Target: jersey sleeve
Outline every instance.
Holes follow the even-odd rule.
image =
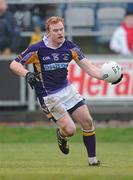
[[[77,46],[76,46],[72,48],[72,55],[73,59],[77,62],[78,61],[80,61],[85,58],[85,57],[81,49]]]
[[[15,62],[16,61],[22,64],[22,65],[31,64],[37,63],[38,61],[37,48],[36,48],[33,46],[29,46],[28,48],[23,51],[20,55],[19,54],[17,58],[16,56]]]

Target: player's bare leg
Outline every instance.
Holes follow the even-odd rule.
[[[87,152],[89,160],[89,165],[94,166],[98,166],[100,165],[100,161],[96,159],[96,140],[95,129],[93,124],[93,120],[86,105],[85,105],[78,107],[72,114],[72,118],[75,120],[81,125],[83,134],[83,141],[85,145]]]
[[[64,154],[68,154],[69,152],[69,150],[68,137],[73,136],[76,130],[75,124],[73,122],[69,115],[69,114],[66,113],[63,117],[64,118],[59,118],[61,119],[57,120],[57,124],[59,127],[56,132],[57,134],[58,145],[60,149]]]

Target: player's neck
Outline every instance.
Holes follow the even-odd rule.
[[[48,43],[47,46],[53,49],[56,49],[60,47],[61,45],[62,47],[62,43],[63,44],[65,40],[61,43],[56,43],[49,40],[48,39]]]

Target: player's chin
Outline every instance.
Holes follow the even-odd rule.
[[[64,42],[64,38],[58,38],[58,43],[60,43],[60,44]]]

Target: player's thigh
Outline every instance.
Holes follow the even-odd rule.
[[[88,107],[85,105],[81,105],[83,106],[78,107],[71,115],[72,118],[80,124],[83,129],[90,129],[94,128],[93,125],[93,120],[90,114]]]

